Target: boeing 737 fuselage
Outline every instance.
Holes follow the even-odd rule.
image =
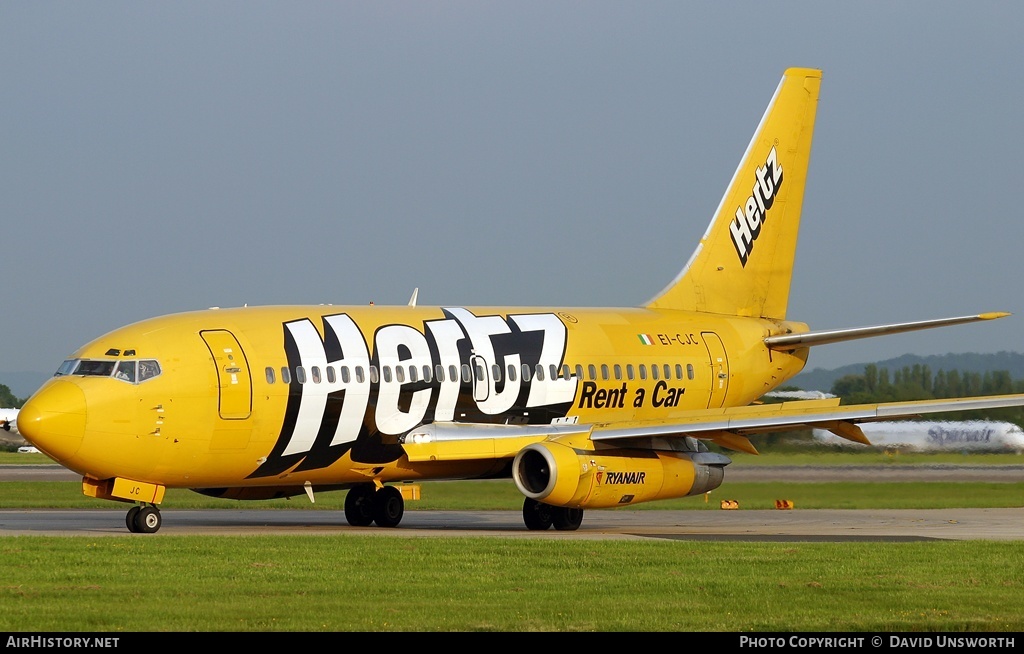
[[[511,478],[524,496],[524,521],[529,529],[577,529],[586,510],[706,493],[721,485],[729,458],[705,444],[756,453],[749,435],[813,425],[858,442],[868,442],[856,423],[924,413],[1024,404],[1021,395],[842,407],[837,399],[758,405],[757,400],[802,370],[811,345],[1001,317],[995,313],[818,333],[785,318],[820,81],[820,70],[787,70],[704,237],[678,277],[647,303],[633,308],[524,307],[285,306],[214,309],[158,317],[111,331],[74,352],[22,408],[17,422],[24,437],[56,461],[82,475],[86,495],[133,503],[125,520],[130,531],[152,533],[161,525],[160,505],[166,488],[187,488],[223,498],[254,500],[347,489],[345,516],[351,525],[397,527],[405,511],[401,482],[435,479]]]

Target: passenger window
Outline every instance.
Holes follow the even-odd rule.
[[[687,364],[687,376],[689,380],[693,380],[694,378],[694,369],[692,364]]]
[[[418,368],[414,365],[409,365],[409,382],[418,382]]]
[[[369,374],[370,383],[378,383],[379,379],[378,368],[375,366],[371,365],[368,370]]]
[[[435,377],[438,382],[444,382],[445,380],[444,367],[438,363],[435,367]]]
[[[306,381],[306,374],[305,370],[303,366],[298,366],[296,369],[296,381],[300,384],[304,384]]]
[[[663,369],[664,374],[663,378],[668,381],[671,377],[671,374],[670,365],[668,364],[664,364]]]
[[[355,376],[357,383],[364,384],[366,379],[365,375],[364,370],[362,366],[355,366]]]
[[[501,372],[502,374],[501,366],[497,364],[492,364],[492,375],[495,382],[501,381]]]
[[[275,384],[275,373],[273,367],[266,367],[265,372],[267,384]]]
[[[334,367],[329,365],[326,369],[326,376],[328,383],[334,384],[337,379],[336,373]]]
[[[575,367],[575,374],[577,379],[582,380],[583,380],[583,369],[582,365],[578,364]]]
[[[321,374],[319,366],[312,366],[311,369],[311,376],[313,383],[319,384],[321,381]]]
[[[462,382],[467,383],[471,381],[471,370],[469,364],[462,364]]]
[[[291,383],[291,378],[290,369],[286,367],[282,367],[280,371],[281,373],[281,379],[282,383],[289,384]]]
[[[406,378],[405,369],[403,366],[399,365],[395,367],[395,378],[398,383],[404,383]]]
[[[609,369],[607,364],[601,364],[601,376],[602,380],[609,380]]]
[[[544,370],[543,365],[537,363],[535,378],[539,381],[544,381]]]
[[[675,365],[675,369],[676,379],[682,380],[683,376],[682,370],[682,366],[681,364],[677,364]]]
[[[507,377],[508,381],[512,382],[516,382],[516,366],[513,364],[509,364],[507,367]]]
[[[350,372],[348,366],[341,366],[340,373],[341,371],[341,379],[343,383],[348,384],[350,381]]]
[[[638,369],[639,367],[639,377],[642,381],[647,379],[647,369],[645,364],[639,364]]]
[[[423,381],[428,383],[432,381],[432,369],[430,365],[422,365]]]
[[[385,383],[390,383],[392,380],[392,373],[390,365],[385,365],[381,367],[381,369],[383,375],[383,379]]]
[[[486,378],[486,373],[485,368],[480,364],[478,363],[474,365],[474,370],[476,377],[476,381],[484,381]]]
[[[626,367],[626,371],[627,379],[629,380],[633,380],[634,378],[634,368],[632,364],[627,364]]]
[[[450,381],[454,382],[458,382],[460,380],[459,373],[459,369],[455,364],[450,364],[448,369]]]
[[[522,364],[522,378],[523,382],[529,382],[531,379],[531,367],[527,364]]]
[[[593,381],[597,379],[596,368],[594,364],[588,364],[588,373],[589,379]]]
[[[656,364],[652,364],[651,369],[651,379],[655,380],[659,379],[659,366]]]
[[[558,375],[558,367],[554,364],[549,364],[550,379],[553,380],[557,379]]]

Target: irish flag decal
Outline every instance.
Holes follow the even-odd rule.
[[[637,334],[641,342],[646,345],[653,345],[653,341],[650,335],[646,334]]]

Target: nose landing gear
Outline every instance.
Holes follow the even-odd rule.
[[[159,530],[162,523],[162,518],[158,508],[154,505],[144,505],[133,506],[127,513],[126,518],[126,525],[129,531],[133,533],[154,533]]]

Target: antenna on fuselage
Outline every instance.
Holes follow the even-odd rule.
[[[411,297],[408,303],[409,306],[416,306],[418,294],[418,287],[415,287]]]

